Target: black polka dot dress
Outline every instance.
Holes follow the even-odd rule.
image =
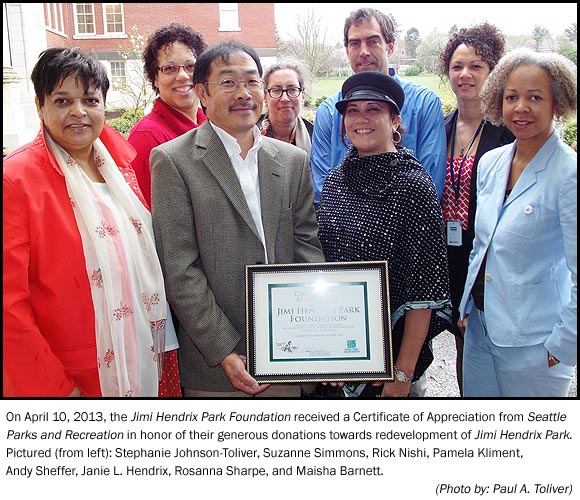
[[[429,332],[418,359],[414,375],[415,381],[422,375],[433,359],[429,343],[432,338],[448,327],[450,319],[450,299],[448,269],[442,214],[435,187],[429,175],[415,157],[403,148],[394,153],[386,153],[359,158],[357,150],[353,146],[341,165],[330,172],[324,184],[317,212],[320,239],[327,262],[388,260],[389,284],[394,359],[396,360],[402,339],[405,310],[429,308],[433,310]]]

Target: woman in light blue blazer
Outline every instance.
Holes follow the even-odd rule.
[[[488,152],[481,158],[477,183],[477,206],[474,241],[464,293],[460,305],[458,326],[465,334],[463,374],[463,392],[465,397],[567,397],[577,357],[577,154],[559,138],[554,121],[576,113],[577,103],[576,66],[563,56],[517,49],[502,58],[482,88],[482,109],[487,120],[497,125],[505,124],[517,138],[515,142]]]

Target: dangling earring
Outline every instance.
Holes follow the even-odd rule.
[[[397,145],[401,142],[402,138],[401,134],[398,129],[395,129],[393,132],[393,142],[396,146]],[[395,139],[395,134],[398,135],[398,139]]]

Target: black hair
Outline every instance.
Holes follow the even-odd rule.
[[[106,96],[110,85],[106,69],[100,61],[83,52],[77,47],[51,47],[40,53],[39,58],[31,73],[31,80],[34,86],[36,96],[40,106],[44,105],[45,98],[53,93],[56,88],[68,77],[74,76],[76,80],[81,82],[86,94],[92,85],[96,90],[100,90],[103,96],[103,100],[106,101]]]
[[[443,79],[448,78],[450,62],[458,46],[463,44],[474,49],[476,54],[480,56],[487,64],[492,71],[504,53],[505,45],[505,38],[501,31],[495,26],[489,23],[482,23],[468,28],[463,28],[449,36],[444,48],[440,54],[439,59],[438,72]]]
[[[348,47],[348,33],[351,26],[361,24],[363,20],[372,21],[373,18],[376,19],[381,29],[384,39],[387,44],[396,42],[396,31],[392,17],[374,8],[362,8],[350,13],[350,15],[346,18],[343,30],[344,40],[344,46]]]
[[[155,80],[158,69],[158,55],[160,50],[171,47],[176,42],[181,42],[189,48],[196,58],[208,47],[201,34],[190,26],[174,22],[155,31],[148,39],[142,55],[144,63],[144,72],[153,89],[158,93],[158,89],[155,85]]]
[[[263,70],[260,59],[256,51],[250,46],[234,40],[228,40],[216,44],[210,47],[201,54],[196,63],[193,75],[193,81],[194,85],[198,83],[205,83],[210,75],[212,63],[217,59],[221,59],[225,64],[229,63],[230,58],[233,54],[246,53],[253,59],[256,64],[260,77],[263,77]]]

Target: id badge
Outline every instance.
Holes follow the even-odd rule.
[[[447,223],[447,244],[450,246],[462,246],[462,233],[461,222],[453,220],[449,220]]]

